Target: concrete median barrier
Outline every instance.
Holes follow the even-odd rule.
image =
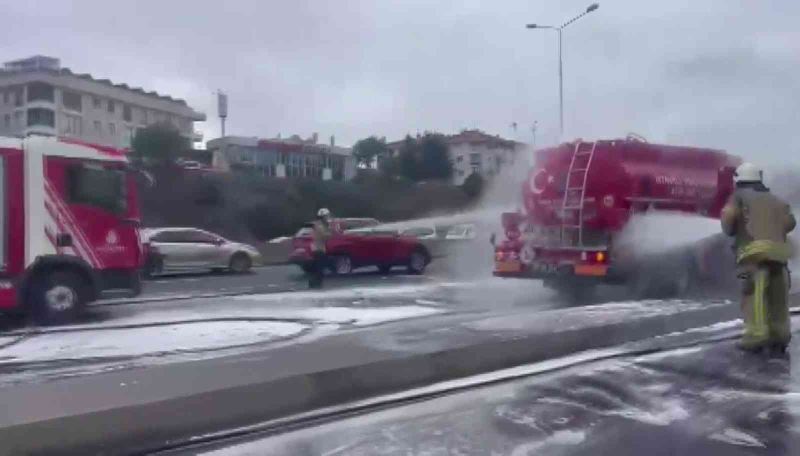
[[[122,372],[67,380],[49,384],[27,385],[12,396],[6,391],[5,418],[0,417],[0,440],[4,453],[21,454],[67,453],[72,454],[126,454],[149,451],[191,441],[204,434],[251,425],[268,420],[411,388],[563,356],[585,350],[610,346],[737,317],[738,306],[726,305],[690,312],[681,319],[659,316],[621,323],[560,331],[551,335],[521,330],[507,331],[466,332],[447,341],[433,339],[424,349],[389,350],[362,343],[372,330],[329,337],[320,344],[299,344],[268,351],[261,355],[158,367],[129,373]],[[137,379],[136,388],[118,386],[131,378]]]

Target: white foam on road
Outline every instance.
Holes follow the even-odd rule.
[[[420,317],[443,313],[441,309],[414,305],[400,306],[376,308],[341,307],[326,307],[292,310],[287,309],[275,313],[280,318],[304,319],[336,323],[347,323],[358,326],[374,325],[387,322]]]
[[[275,302],[294,301],[301,300],[306,301],[310,300],[315,301],[335,299],[366,297],[387,297],[399,295],[410,295],[433,291],[441,285],[434,283],[419,284],[381,287],[362,287],[301,291],[282,293],[250,294],[231,297],[235,300],[246,301]]]
[[[710,439],[738,446],[757,447],[766,448],[765,444],[756,438],[740,430],[732,428],[725,428],[722,432],[718,432],[709,436]]]
[[[556,329],[563,331],[602,326],[654,316],[664,316],[710,308],[716,306],[731,305],[727,300],[713,303],[685,300],[645,300],[636,301],[613,302],[595,305],[562,309],[554,309],[531,313],[521,314],[514,318],[490,318],[466,325],[473,329],[485,331],[507,331],[512,330],[529,331],[533,328],[539,328],[550,331]]]
[[[544,447],[554,446],[578,445],[584,442],[586,436],[584,431],[560,430],[555,432],[543,440],[521,444],[512,450],[510,456],[529,456],[538,454]]]
[[[0,350],[0,365],[21,362],[40,362],[58,360],[75,360],[91,358],[118,357],[129,357],[181,352],[214,350],[233,346],[268,342],[296,335],[308,327],[299,323],[287,322],[244,322],[208,322],[179,324],[170,326],[164,326],[107,330],[90,330],[75,332],[44,334],[34,336]]]

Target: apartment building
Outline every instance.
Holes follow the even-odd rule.
[[[190,108],[185,101],[122,83],[114,83],[106,79],[97,79],[88,74],[73,73],[70,69],[61,67],[59,58],[35,56],[5,63],[0,71],[0,135],[21,137],[34,134],[70,137],[79,140],[120,148],[129,147],[131,140],[137,129],[156,123],[167,123],[172,125],[185,137],[193,142],[202,141],[202,135],[194,130],[194,122],[206,120],[206,115]]]
[[[497,135],[493,136],[477,129],[466,129],[457,134],[445,136],[448,147],[448,153],[453,166],[452,184],[461,186],[470,174],[476,173],[488,179],[500,173],[503,168],[516,163],[519,153],[526,148],[526,144],[502,138]],[[400,140],[386,144],[395,157],[401,149],[405,140]]]
[[[240,170],[254,172],[266,177],[289,178],[308,178],[325,180],[348,181],[356,175],[356,164],[350,148],[336,146],[332,137],[330,144],[318,143],[318,138],[316,134],[305,140],[296,135],[286,138],[263,138],[231,136],[217,138],[207,143],[207,148],[212,154],[212,168],[225,172]]]

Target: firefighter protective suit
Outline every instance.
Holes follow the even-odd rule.
[[[772,194],[760,181],[737,182],[737,188],[723,209],[721,216],[722,229],[728,235],[734,237],[738,275],[742,285],[742,308],[745,330],[739,348],[754,350],[766,347],[785,349],[791,338],[790,321],[788,307],[789,278],[787,264],[792,255],[792,249],[786,238],[787,233],[794,229],[796,222],[788,204]]]

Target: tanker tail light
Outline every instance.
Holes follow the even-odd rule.
[[[589,252],[585,251],[581,253],[580,260],[587,263],[598,264],[602,264],[607,263],[608,259],[608,255],[606,251],[601,251]]]

